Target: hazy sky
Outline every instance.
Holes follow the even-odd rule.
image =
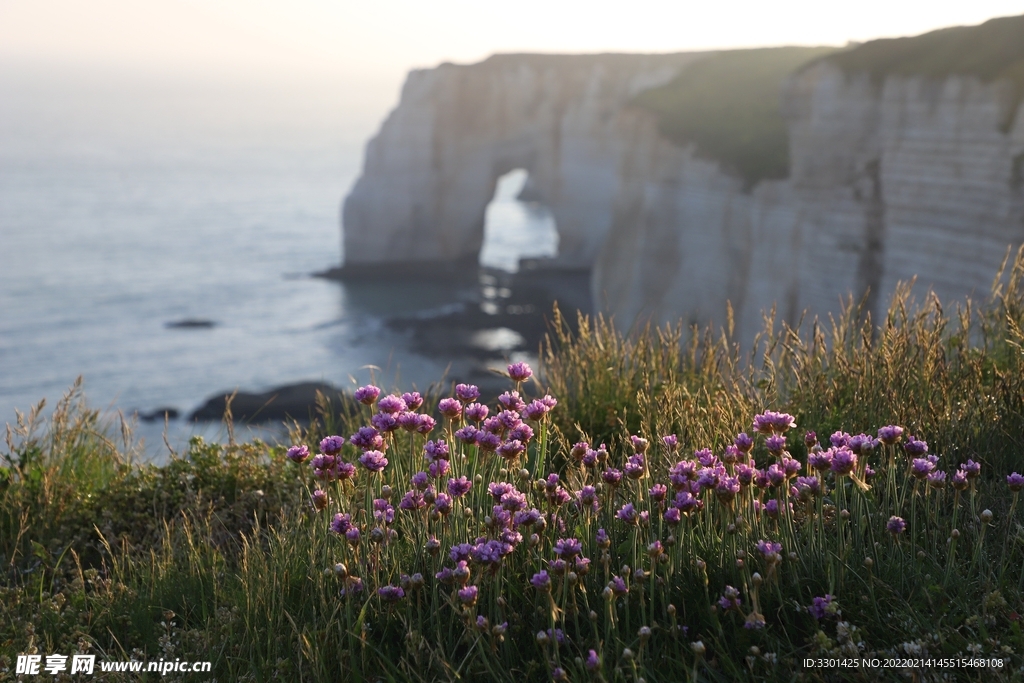
[[[879,0],[839,3],[816,0],[735,0],[730,2],[643,0],[518,0],[511,2],[465,0],[0,0],[0,59],[9,65],[28,62],[96,68],[125,68],[258,75],[332,74],[350,80],[395,82],[409,67],[434,65],[442,61],[476,61],[494,52],[523,51],[568,52],[619,51],[666,51],[787,44],[842,44],[879,37],[909,35],[948,25],[978,23],[992,17],[1024,13],[1024,2],[1008,0],[939,1]]]

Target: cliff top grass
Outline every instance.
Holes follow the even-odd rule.
[[[533,429],[517,423],[516,455],[466,443],[456,399],[400,398],[419,424],[432,414],[430,433],[353,431],[399,406],[399,399],[361,388],[340,407],[322,400],[320,420],[291,434],[296,447],[194,441],[165,466],[131,466],[132,439],[122,424],[119,438],[71,391],[47,421],[37,408],[11,426],[0,459],[0,675],[12,672],[18,654],[97,654],[97,661],[211,661],[217,680],[517,681],[801,680],[805,659],[934,657],[983,662],[972,680],[1017,680],[1024,661],[1024,534],[1018,505],[1024,444],[1024,254],[1022,249],[981,306],[959,310],[901,287],[884,318],[873,321],[851,304],[830,326],[775,327],[769,317],[756,351],[744,356],[724,333],[675,326],[623,335],[602,319],[584,319],[573,333],[557,313],[538,382],[515,382],[530,397],[553,392],[559,403],[550,413],[522,407]],[[826,680],[863,680],[863,671],[832,668]],[[465,405],[465,420],[480,423],[479,403]],[[464,401],[475,400],[466,386],[454,390]],[[809,476],[786,475],[791,464]]]
[[[726,170],[741,177],[748,189],[761,180],[786,178],[789,171],[789,146],[787,126],[781,110],[781,86],[785,78],[810,61],[835,52],[835,47],[780,47],[720,52],[695,62],[667,84],[639,93],[633,104],[657,114],[661,134],[680,145],[694,144],[698,154],[719,161]]]
[[[889,76],[921,76],[938,79],[954,75],[974,76],[987,83],[999,80],[1008,81],[1012,86],[1011,103],[1004,120],[1004,131],[1012,123],[1016,108],[1024,95],[1024,15],[991,19],[979,25],[952,27],[938,30],[912,37],[874,40],[852,49],[828,56],[828,60],[836,64],[848,73],[867,72],[877,83]]]

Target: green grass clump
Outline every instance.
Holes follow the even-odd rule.
[[[803,668],[804,658],[985,658],[986,668],[947,671],[925,666],[873,671],[884,680],[949,673],[959,680],[1020,680],[1024,645],[1024,533],[1017,493],[1007,486],[1006,474],[1024,469],[1023,249],[982,307],[947,311],[931,295],[915,305],[907,288],[897,292],[885,320],[874,322],[852,305],[828,325],[775,329],[769,316],[754,353],[742,354],[725,331],[644,328],[626,336],[601,319],[581,319],[572,335],[557,315],[537,383],[511,387],[529,394],[558,396],[557,408],[528,422],[535,434],[523,453],[500,457],[454,437],[461,421],[442,418],[428,435],[398,429],[380,436],[389,464],[377,475],[359,465],[360,449],[346,443],[339,455],[357,474],[326,482],[265,443],[215,445],[198,439],[163,467],[133,465],[129,431],[116,442],[73,390],[45,425],[36,410],[10,431],[0,480],[0,672],[9,673],[18,654],[88,652],[106,659],[211,660],[217,680],[583,680],[603,681],[862,680],[863,670]],[[833,431],[873,433],[889,423],[928,441],[947,481],[916,479],[901,445],[881,445],[848,472],[813,471],[803,429],[816,429],[825,448]],[[697,491],[702,508],[686,508],[676,521],[665,510],[685,507],[674,495],[693,486],[680,474],[704,447],[724,460],[718,481],[740,476],[744,460],[765,470],[792,461],[823,492],[803,494],[756,484]],[[726,448],[765,409],[792,413],[800,429],[788,430],[787,455],[773,455],[764,436],[735,464]],[[291,435],[314,450],[323,434],[350,435],[370,418],[374,408],[346,402],[340,411],[323,402],[321,419]],[[412,473],[427,469],[426,440],[449,442],[448,472],[418,496],[409,485]],[[450,548],[499,541],[513,546],[499,561],[475,554],[454,584],[434,577],[457,567]],[[537,509],[542,518],[509,531],[496,504]],[[435,506],[450,479],[463,475],[474,485],[445,512]],[[572,537],[591,564],[559,568],[555,553]],[[952,475],[968,459],[981,463],[981,475],[955,490]],[[496,502],[486,488],[491,481],[514,484],[519,492]],[[329,529],[335,513],[361,532],[348,539]],[[322,487],[328,498],[323,511],[310,506],[312,490]],[[907,530],[893,535],[885,526],[893,514],[906,520]],[[592,485],[596,508],[572,502]],[[393,602],[377,593],[385,585],[405,592]],[[550,573],[550,588],[530,585],[542,570]],[[669,484],[668,503],[659,502],[657,483]],[[613,468],[627,473],[616,486],[606,475]],[[437,415],[431,398],[420,412]]]
[[[748,188],[765,179],[787,178],[789,171],[789,143],[787,126],[780,107],[783,80],[809,61],[836,51],[829,47],[781,47],[719,52],[708,56],[687,67],[668,84],[639,93],[633,104],[653,112],[658,118],[659,131],[666,137],[680,145],[694,144],[698,154],[719,161],[725,170],[741,177]]]

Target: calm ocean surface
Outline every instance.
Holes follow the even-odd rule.
[[[129,413],[171,406],[186,414],[216,392],[237,388],[253,392],[304,380],[323,380],[341,387],[368,380],[372,364],[379,380],[423,387],[442,376],[447,362],[415,353],[405,338],[383,326],[382,316],[437,309],[456,303],[460,292],[441,286],[402,293],[383,288],[354,292],[339,283],[308,277],[340,262],[339,204],[359,171],[365,139],[378,123],[364,117],[347,125],[345,102],[323,96],[281,107],[276,93],[229,93],[183,85],[172,97],[154,88],[41,85],[9,75],[0,80],[0,426],[45,397],[50,405],[82,374],[91,406]],[[551,252],[553,224],[508,198],[522,178],[511,178],[489,213],[490,259],[494,265],[511,264],[510,250]],[[215,436],[219,427],[172,421],[168,436],[178,448],[192,432]],[[161,457],[163,422],[137,425],[150,457]],[[189,318],[214,321],[211,329],[173,329],[166,323]]]

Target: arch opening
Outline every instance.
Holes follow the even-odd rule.
[[[518,272],[521,259],[557,257],[559,236],[552,212],[540,200],[540,196],[530,180],[530,175],[525,169],[517,168],[501,176],[496,183],[494,195],[485,212],[483,242],[479,255],[479,264],[483,267],[514,273]]]

